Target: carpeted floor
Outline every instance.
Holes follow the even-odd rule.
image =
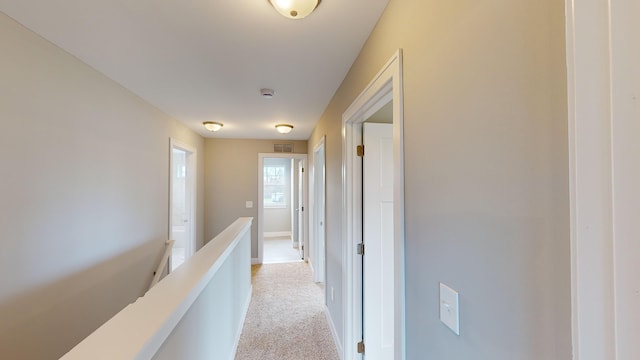
[[[236,355],[236,360],[335,360],[339,359],[331,333],[324,313],[323,296],[323,289],[312,281],[311,272],[306,262],[257,265],[252,266],[253,294]]]

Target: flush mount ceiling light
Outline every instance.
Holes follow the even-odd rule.
[[[288,124],[279,124],[275,126],[275,127],[278,132],[282,134],[286,134],[292,131],[293,127],[292,125]]]
[[[208,121],[207,122],[203,122],[203,126],[208,130],[212,132],[215,132],[220,130],[223,126],[223,124],[218,122],[214,122]]]
[[[274,97],[275,93],[274,89],[264,88],[260,90],[260,92],[261,96],[266,99],[270,99]]]
[[[317,7],[320,4],[321,0],[268,0],[275,9],[282,15],[288,18],[293,19],[301,19],[307,16],[313,12]]]

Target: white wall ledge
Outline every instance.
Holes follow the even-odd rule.
[[[66,360],[106,359],[151,359],[211,280],[238,244],[251,229],[252,218],[240,218],[208,243],[192,257],[135,302],[129,305],[104,324],[60,359]]]

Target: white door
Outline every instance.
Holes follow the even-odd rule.
[[[377,124],[363,123],[364,156],[363,161],[363,239],[365,250],[363,261],[363,336],[366,360],[385,360],[394,358],[394,266],[393,189],[393,132],[391,124]]]
[[[304,228],[304,205],[305,207],[304,198],[304,160],[300,159],[297,163],[298,185],[298,205],[297,203],[298,211],[297,227],[298,231],[298,247],[301,259],[304,260],[304,249],[305,245]]]
[[[299,185],[299,177],[297,173],[298,165],[299,160],[295,159],[291,159],[291,184],[292,182],[291,191],[291,200],[292,198],[291,207],[291,238],[293,247],[299,249],[300,245],[299,240],[299,218],[298,214],[300,210],[299,203]]]
[[[313,246],[315,255],[314,260],[314,273],[316,282],[325,282],[325,190],[325,154],[324,141],[314,151],[314,155],[313,159],[314,163],[313,175],[314,199],[314,238],[315,243]]]

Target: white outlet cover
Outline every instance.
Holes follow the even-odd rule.
[[[246,208],[253,208],[253,201],[246,201]]]
[[[458,292],[446,285],[440,282],[440,320],[453,331],[456,335],[460,335],[459,322],[459,309]]]

